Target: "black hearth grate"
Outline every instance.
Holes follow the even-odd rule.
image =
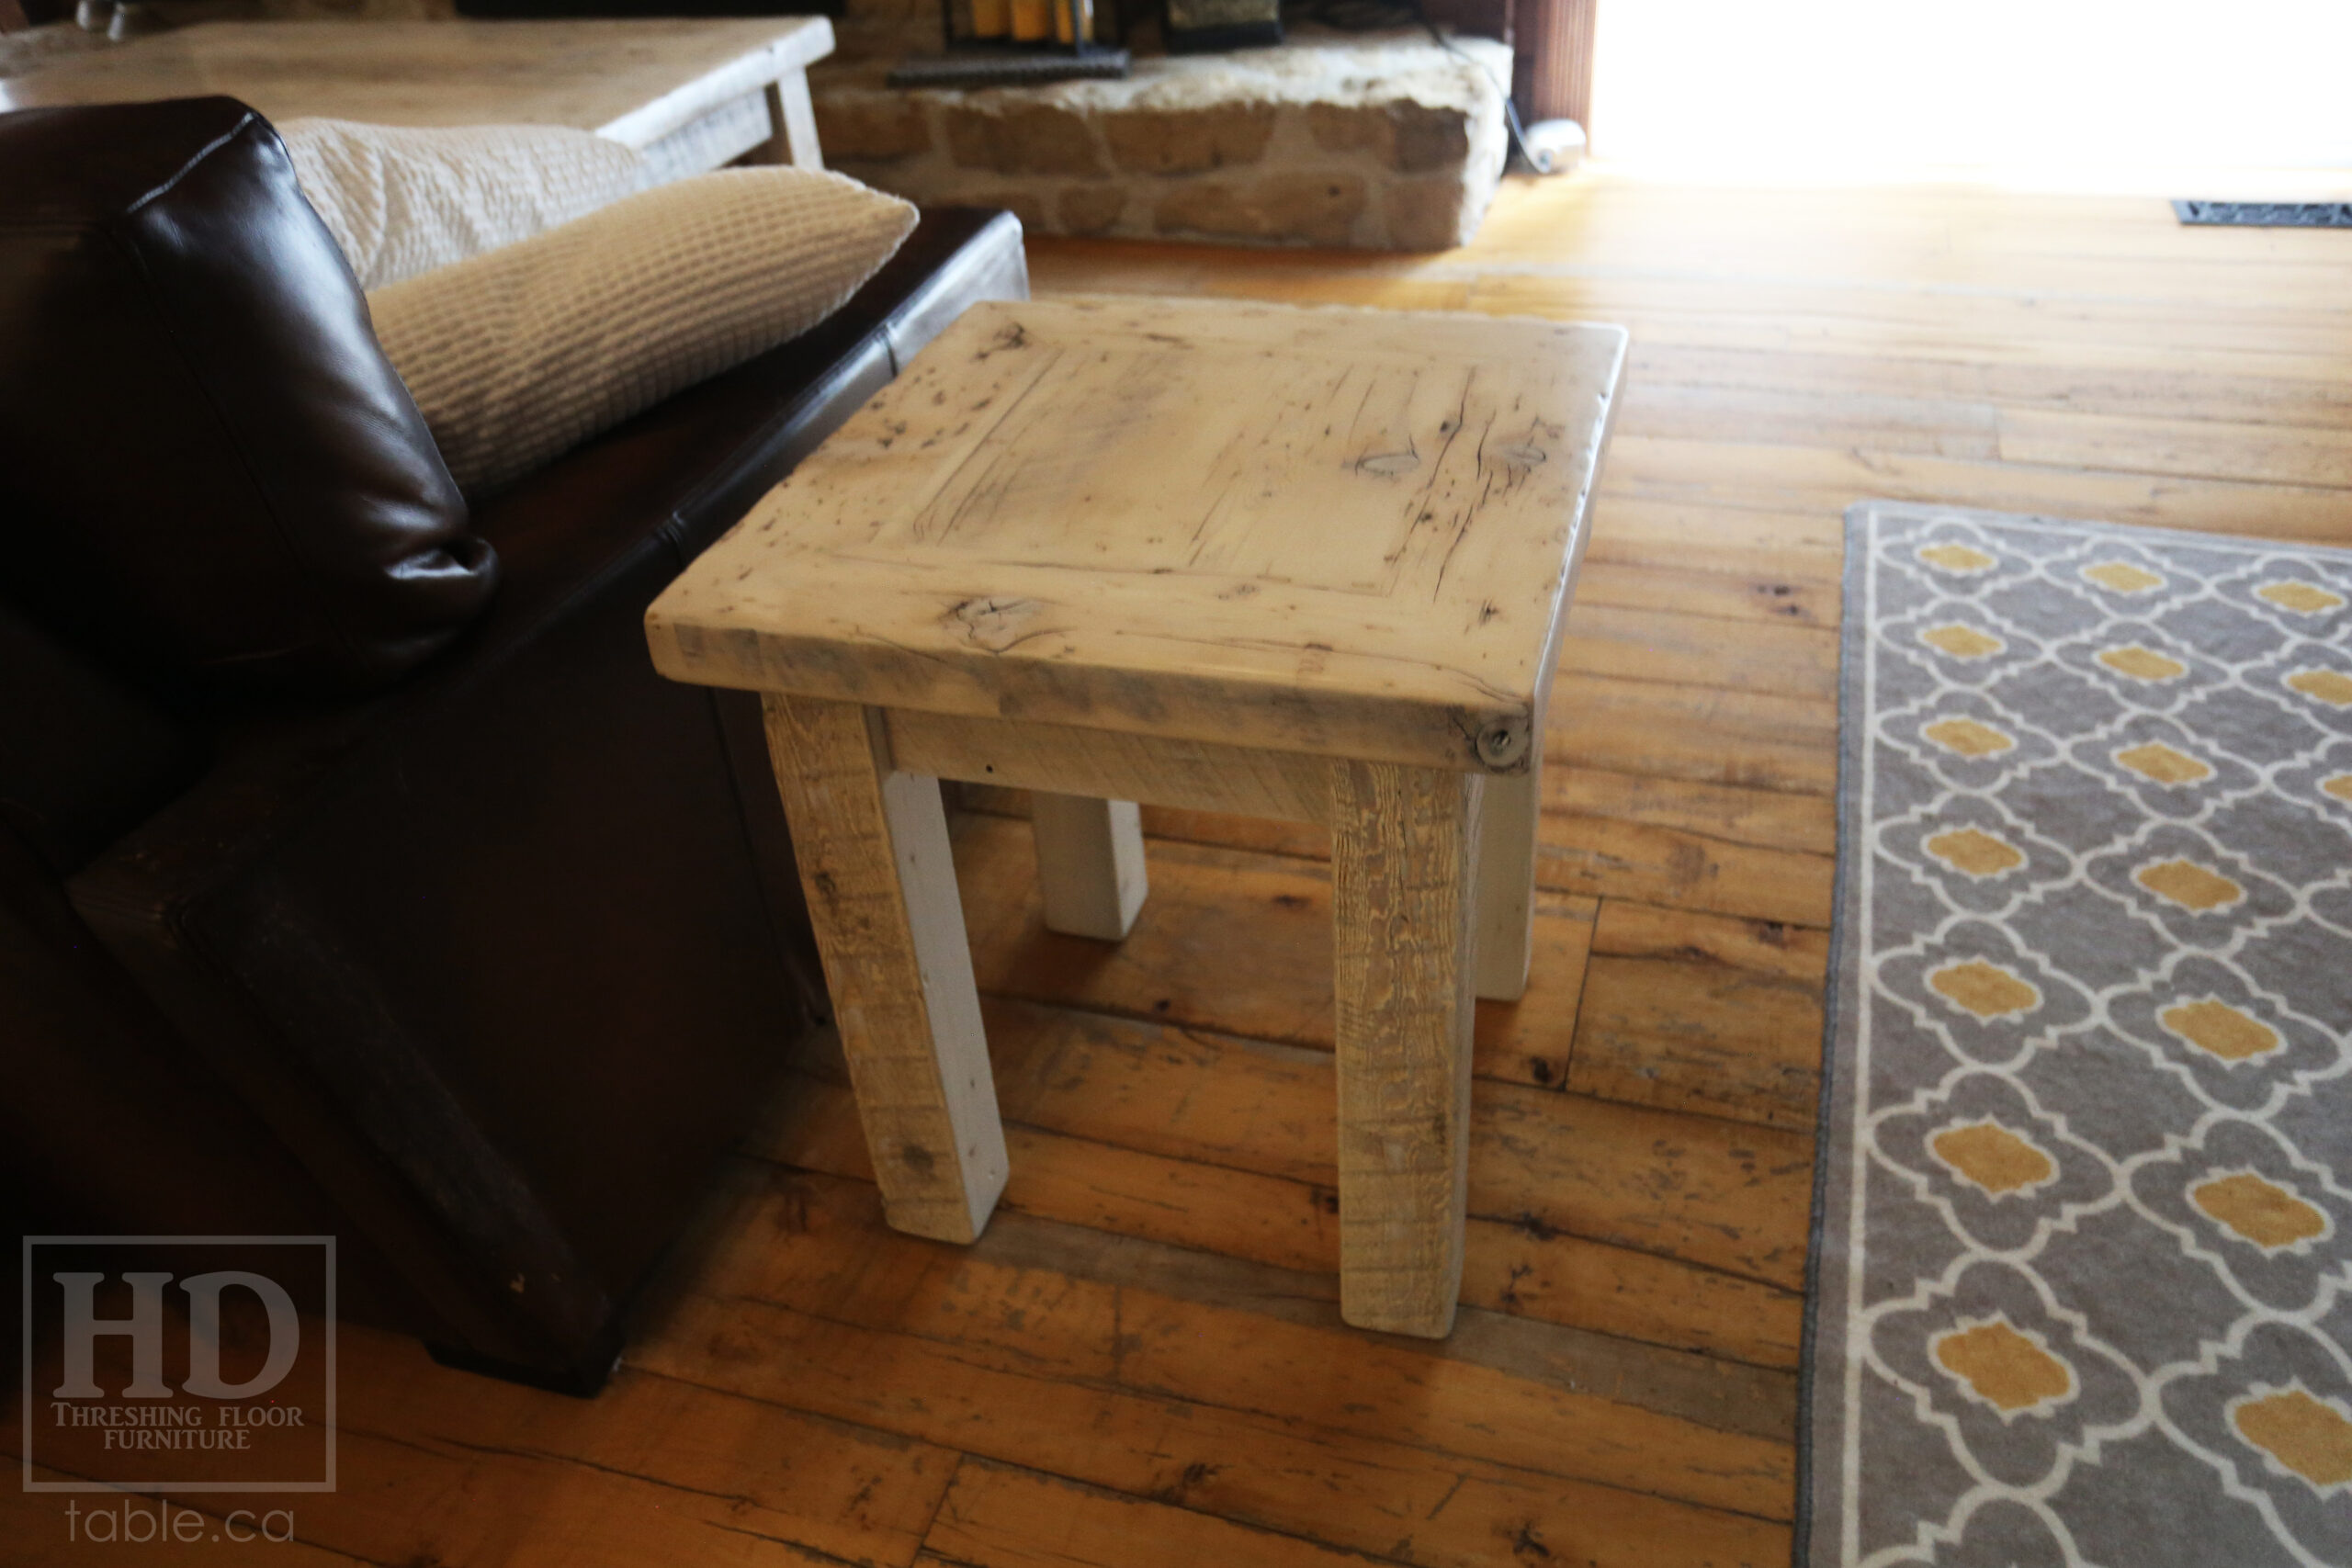
[[[1126,50],[1092,48],[1083,53],[993,54],[976,53],[905,59],[890,71],[887,83],[895,88],[995,87],[1035,85],[1076,79],[1122,79],[1128,73],[1130,56]]]
[[[2271,203],[2176,199],[2171,204],[2182,224],[2267,227],[2318,227],[2352,228],[2352,202]]]

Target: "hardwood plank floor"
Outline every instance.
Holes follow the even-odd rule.
[[[2352,235],[2178,227],[2163,202],[1939,188],[1770,192],[1642,184],[1598,171],[1556,183],[1511,182],[1475,246],[1426,258],[1063,242],[1032,244],[1037,292],[1135,291],[1608,319],[1634,329],[1631,377],[1550,717],[1534,978],[1520,1004],[1479,1004],[1465,1307],[1443,1345],[1351,1332],[1336,1317],[1329,843],[1320,829],[1149,811],[1152,895],[1135,934],[1115,949],[1043,930],[1021,795],[967,790],[955,843],[1013,1163],[1003,1208],[977,1247],[953,1249],[888,1232],[831,1043],[806,1043],[783,1099],[601,1400],[580,1404],[442,1371],[409,1344],[353,1327],[344,1337],[345,1489],[296,1501],[301,1542],[270,1560],[428,1563],[1266,1564],[1777,1565],[1788,1554],[1798,1342],[1833,858],[1841,510],[1866,494],[2352,543]],[[0,1560],[66,1561],[53,1511],[14,1498],[0,1519]]]

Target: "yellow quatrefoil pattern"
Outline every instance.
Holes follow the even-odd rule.
[[[2188,1563],[2276,1568],[2352,1562],[2352,551],[1869,502],[1849,513],[1837,942],[1826,1080],[1808,1436],[1812,1568],[1937,1563]]]

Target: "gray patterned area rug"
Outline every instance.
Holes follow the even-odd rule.
[[[2352,1564],[2352,552],[1872,502],[1849,513],[1842,708],[1840,884],[1808,1330],[1799,1562],[1812,1568],[2256,1568]]]

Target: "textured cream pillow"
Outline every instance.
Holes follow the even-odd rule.
[[[305,195],[342,249],[363,289],[376,289],[541,233],[632,194],[642,185],[642,161],[631,148],[582,130],[549,126],[400,128],[311,118],[277,127]]]
[[[494,489],[526,474],[586,437],[812,327],[839,307],[895,252],[917,220],[914,207],[840,175],[785,167],[721,170],[643,193],[532,239],[379,290],[368,298],[379,344],[408,386],[459,486],[472,494]]]

